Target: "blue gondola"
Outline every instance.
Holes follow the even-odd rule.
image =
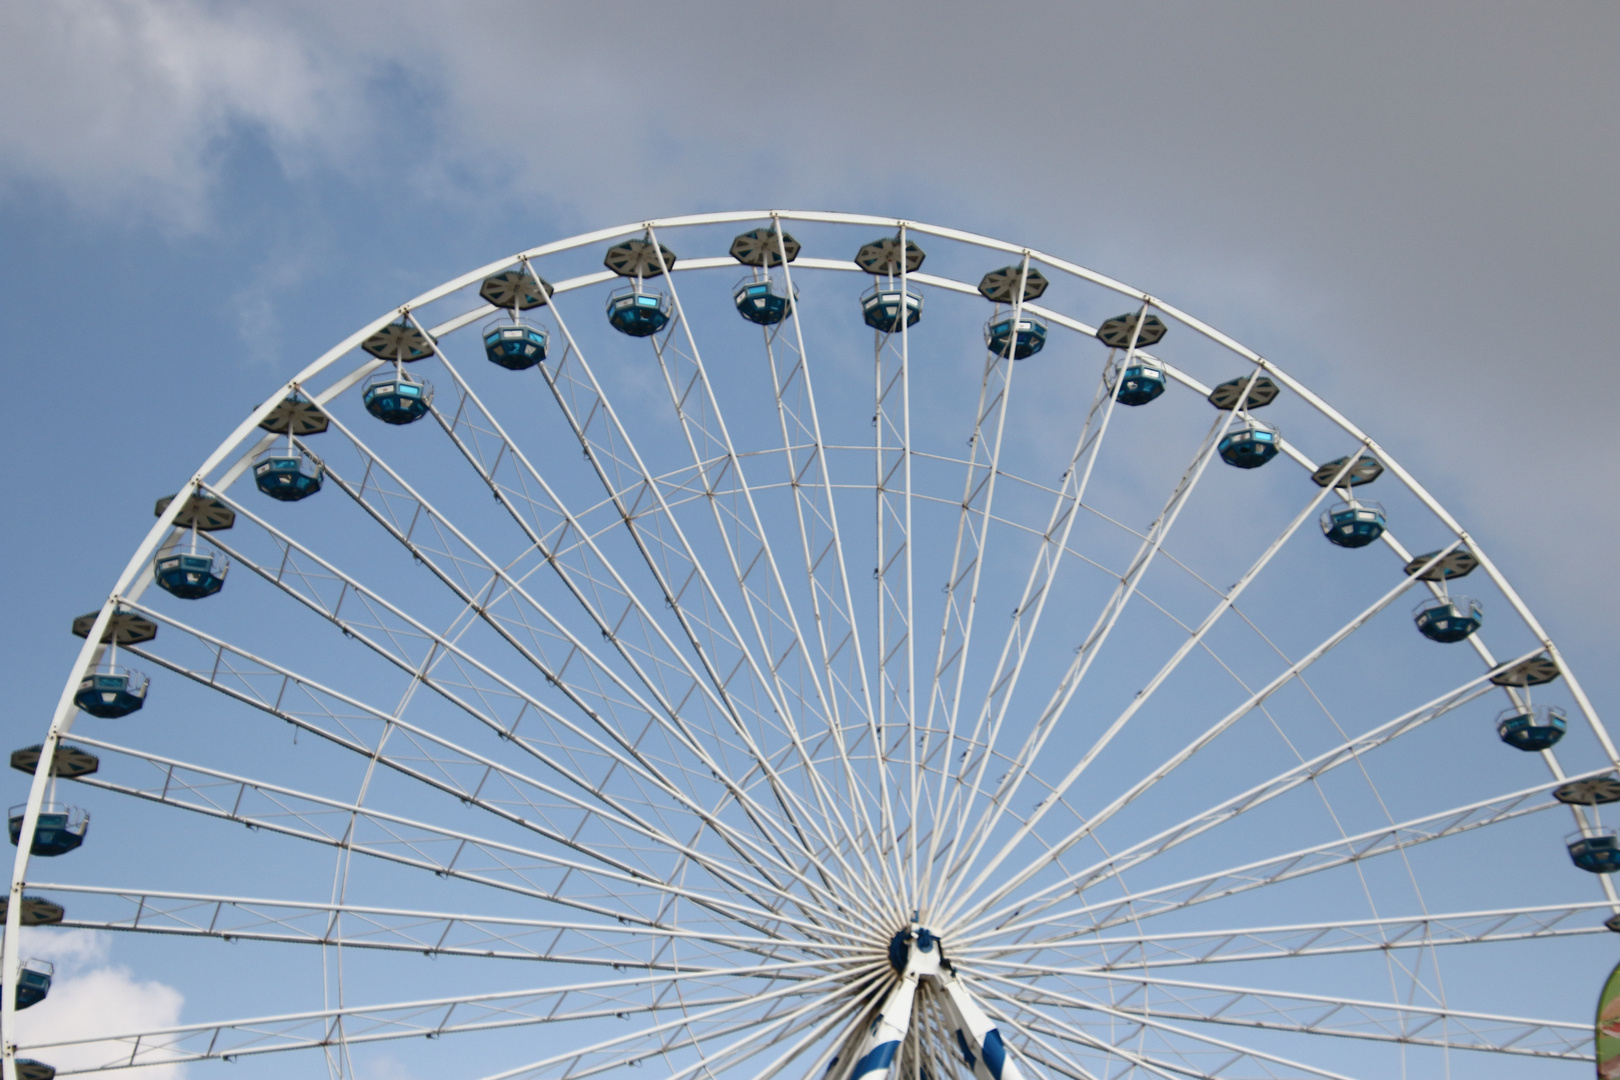
[[[1161,369],[1148,364],[1134,363],[1124,369],[1116,396],[1118,403],[1129,406],[1140,406],[1151,402],[1164,392],[1166,385],[1165,375]]]
[[[1328,540],[1338,546],[1349,548],[1360,548],[1373,543],[1383,535],[1386,527],[1386,515],[1382,506],[1375,502],[1350,501],[1340,503],[1322,514],[1320,521],[1322,531]]]
[[[670,298],[655,290],[648,290],[639,282],[615,290],[607,297],[606,312],[610,323],[621,332],[633,337],[648,337],[662,330],[670,321],[672,306]]]
[[[902,289],[897,285],[877,285],[861,295],[861,305],[865,324],[882,333],[896,333],[904,326],[909,327],[918,324],[923,306],[923,297],[919,294]]]
[[[19,1010],[28,1008],[46,999],[50,989],[55,966],[46,961],[34,959],[25,959],[19,968],[15,996],[15,1007]]]
[[[1572,834],[1565,839],[1569,853],[1576,866],[1591,873],[1608,874],[1620,870],[1620,840],[1612,828],[1593,828],[1586,832]]]
[[[998,356],[1006,356],[1010,343],[1012,347],[1012,359],[1019,360],[1030,357],[1041,351],[1046,341],[1048,326],[1044,321],[1031,317],[1019,318],[1015,333],[1012,313],[992,318],[984,327],[986,347]]]
[[[546,359],[550,334],[542,328],[521,320],[506,320],[488,323],[481,332],[487,359],[506,369],[515,371],[528,369]]]
[[[256,459],[253,470],[255,484],[261,492],[279,501],[294,502],[315,494],[321,489],[324,477],[322,466],[306,454],[297,450],[269,450]]]
[[[184,599],[198,599],[214,595],[223,588],[228,570],[228,560],[217,554],[191,552],[160,555],[154,560],[153,569],[155,582],[169,594]]]
[[[55,857],[74,850],[82,844],[88,828],[89,814],[81,809],[54,803],[46,803],[41,808],[30,850],[34,856]],[[11,808],[8,821],[10,839],[14,846],[19,844],[26,806],[18,805]]]
[[[1420,632],[1430,639],[1441,643],[1453,643],[1463,641],[1477,631],[1482,624],[1482,608],[1476,600],[1468,597],[1446,597],[1442,596],[1423,601],[1414,611],[1414,620]]]
[[[748,321],[761,325],[774,325],[782,321],[792,311],[792,298],[789,294],[785,281],[771,278],[746,278],[739,282],[734,291],[734,303],[740,315]]]
[[[1545,707],[1541,709],[1527,708],[1514,708],[1506,710],[1497,717],[1497,732],[1504,743],[1524,751],[1539,751],[1548,749],[1558,743],[1567,731],[1567,720],[1563,711],[1555,707]]]
[[[1238,468],[1249,469],[1260,467],[1275,457],[1279,450],[1280,434],[1276,428],[1252,419],[1239,420],[1222,439],[1218,446],[1218,452],[1226,463]]]
[[[148,677],[138,671],[118,666],[108,666],[84,675],[74,696],[75,705],[86,713],[99,718],[119,718],[132,714],[143,707],[149,684]]]
[[[432,386],[426,381],[404,373],[397,369],[374,376],[364,385],[363,402],[368,412],[378,419],[393,425],[404,425],[412,423],[427,415],[433,398]]]

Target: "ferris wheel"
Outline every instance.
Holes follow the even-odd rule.
[[[170,497],[101,606],[71,622],[84,643],[42,741],[10,757],[33,782],[9,819],[17,856],[6,906],[1,1011],[7,1080],[226,1061],[247,1072],[569,1079],[640,1067],[674,1078],[1001,1080],[1122,1077],[1573,1076],[1593,1060],[1586,991],[1560,999],[1556,969],[1620,931],[1620,841],[1601,813],[1620,798],[1616,746],[1558,649],[1478,543],[1380,444],[1278,365],[1158,298],[1036,249],[917,222],[835,213],[734,212],[639,223],[545,244],[457,277],[368,323],[268,396]],[[185,994],[182,1020],[135,1031],[61,1013],[67,994],[40,947],[63,928],[98,931],[139,975]]]

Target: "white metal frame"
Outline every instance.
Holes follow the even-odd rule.
[[[1009,1049],[1003,1076],[1092,1076],[1091,1057],[1157,1076],[1208,1075],[1194,1061],[1207,1050],[1309,1075],[1339,1075],[1212,1035],[1212,1024],[1576,1060],[1590,1057],[1581,1025],[1165,978],[1163,968],[1594,934],[1585,913],[1620,910],[1608,877],[1599,901],[1460,913],[1155,934],[1144,919],[1541,812],[1556,784],[1620,769],[1620,752],[1555,644],[1476,540],[1381,445],[1272,362],[1160,299],[1038,250],[919,222],[843,214],[749,210],[639,222],[539,246],[457,277],[363,326],[273,393],[211,454],[148,531],[97,614],[44,737],[44,762],[74,727],[73,693],[116,609],[144,613],[169,634],[130,652],[354,753],[381,766],[478,811],[478,827],[451,829],[345,802],[80,735],[76,741],[160,773],[158,789],[91,776],[83,784],[337,847],[340,867],[331,902],[30,883],[29,843],[52,781],[42,769],[29,787],[0,957],[1,1080],[16,1080],[15,995],[23,887],[136,904],[134,915],[68,919],[69,926],[321,946],[413,952],[640,968],[636,977],[514,993],[362,1006],[336,1008],[106,1037],[131,1047],[123,1065],[323,1047],[334,1075],[347,1075],[349,1045],[432,1032],[436,1034],[612,1015],[605,1005],[561,1011],[563,999],[653,985],[647,1028],[497,1074],[581,1076],[665,1054],[673,1077],[738,1069],[862,1080],[854,1055],[877,1046],[880,1015],[893,1028],[895,1077],[959,1075],[967,1028],[983,1058],[999,1025]],[[1057,782],[1035,772],[1087,674],[1132,602],[1160,607],[1140,587],[1213,459],[1228,416],[1220,413],[1128,564],[1020,747],[999,748],[1060,568],[1092,560],[1071,540],[1116,414],[1112,379],[1139,355],[1200,395],[1210,387],[1132,341],[1109,358],[1060,482],[1047,488],[1004,474],[1002,459],[1017,362],[987,354],[965,459],[924,454],[913,443],[913,337],[907,327],[874,335],[873,445],[841,448],[824,441],[799,303],[763,335],[781,443],[762,452],[739,450],[675,278],[736,263],[718,254],[665,263],[658,237],[687,228],[766,222],[783,248],[785,225],[858,226],[964,244],[1111,294],[1187,330],[1241,358],[1339,428],[1355,456],[1369,451],[1455,538],[1434,559],[1465,545],[1534,639],[1534,648],[1501,662],[1477,635],[1478,677],[1128,847],[1076,865],[1063,860],[1216,739],[1352,637],[1419,580],[1393,573],[1385,592],[1103,807],[1081,818],[1067,795],[1187,657],[1209,652],[1211,629],[1242,616],[1239,600],[1337,487],[1321,487],[1199,623],[1185,630],[1156,677],[1078,752]],[[651,240],[674,314],[649,347],[690,460],[652,468],[565,320],[575,293],[615,278],[603,271],[558,282],[547,313],[560,330],[539,374],[601,486],[600,502],[569,506],[442,349],[437,360],[451,376],[433,419],[533,552],[522,566],[488,554],[338,417],[318,450],[334,499],[341,492],[453,594],[463,613],[442,632],[302,543],[231,493],[273,439],[256,426],[294,388],[330,404],[386,361],[341,368],[360,341],[400,319],[437,341],[490,316],[485,304],[428,327],[417,313],[495,272],[627,238]],[[1492,674],[1543,653],[1555,662],[1605,761],[1570,775],[1548,750],[1550,781],[1231,868],[1132,891],[1127,872],[1479,698]],[[368,703],[141,603],[154,554],[175,542],[175,517],[193,490],[223,498],[250,540],[214,539],[233,561],[408,676],[411,690],[397,706]],[[559,903],[579,917],[524,919],[354,905],[344,899],[355,852]],[[945,500],[913,482],[919,461],[958,468],[962,483],[937,641],[919,640],[914,512]],[[980,699],[967,676],[992,533],[1010,527],[1039,537]],[[861,616],[831,457],[849,451],[874,461],[875,611]],[[419,686],[531,757],[534,775],[412,723],[402,714]],[[909,926],[947,926],[960,970],[887,967],[889,936]],[[635,790],[612,788],[517,729],[527,715],[567,732]],[[557,806],[670,858],[636,866],[549,822]],[[998,486],[1017,481],[1049,500],[1044,528],[999,510]],[[619,940],[689,942],[713,963],[633,958]],[[544,600],[539,580],[556,581],[606,644],[599,649]],[[1094,327],[1018,292],[1011,310],[1085,337]],[[769,990],[687,1001],[677,986],[767,978]],[[795,271],[858,271],[852,262],[807,254],[777,268],[791,297]],[[894,284],[972,295],[972,284],[905,268]],[[578,878],[643,903],[587,902],[549,884]],[[787,490],[796,529],[776,542],[763,498]],[[488,627],[512,649],[495,661],[461,644],[472,624]],[[653,731],[692,762],[672,768],[641,745]],[[207,670],[172,651],[172,638],[213,658]],[[1389,530],[1382,543],[1403,565],[1412,555]],[[253,679],[280,679],[274,701],[252,691]],[[1034,810],[1019,812],[1025,784],[1042,788]],[[1287,441],[1282,453],[1310,471],[1317,464]],[[534,849],[484,833],[530,832]],[[477,787],[446,778],[467,768],[483,770]],[[468,850],[493,865],[468,871],[456,862]],[[1078,822],[1051,833],[1042,824],[1062,812]],[[1135,1043],[1097,1033],[1125,1024]],[[628,537],[639,567],[612,545]],[[1175,1000],[1142,1004],[1150,986]],[[453,859],[426,853],[451,841]]]

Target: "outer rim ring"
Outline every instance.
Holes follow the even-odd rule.
[[[287,394],[299,389],[323,405],[386,362],[372,359],[315,395],[304,387],[382,328],[420,308],[516,264],[581,247],[692,226],[783,221],[878,227],[934,236],[1029,260],[1152,308],[1246,360],[1296,394],[1376,456],[1474,556],[1561,673],[1611,766],[1620,771],[1620,754],[1583,688],[1548,634],[1510,583],[1460,523],[1381,445],[1315,393],[1260,354],[1204,322],[1150,294],[1071,261],[980,234],[900,218],[830,212],[770,210],[717,212],[646,220],[607,228],[532,247],[457,276],[368,322],[285,382],[232,431],[173,497],[137,547],[102,604],[66,680],[40,754],[44,761],[71,729],[77,712],[72,699],[82,672],[94,661],[101,636],[120,599],[137,599],[151,581],[150,562],[191,492],[201,484],[221,490],[234,482],[275,435],[265,435],[228,460]],[[13,1032],[23,889],[30,861],[29,848],[49,780],[48,770],[34,774],[13,866],[3,943],[0,947],[0,1029]],[[502,310],[487,304],[429,329],[434,339]],[[1024,309],[1093,338],[1097,328],[1028,302]],[[975,285],[925,273],[907,275],[917,282],[950,291],[977,294]],[[605,270],[556,283],[554,292],[561,293],[616,279],[614,272]],[[685,258],[670,273],[737,265],[731,257]],[[794,267],[864,272],[851,261],[799,257]],[[15,1043],[4,1041],[0,1080],[17,1080]],[[1167,375],[1205,396],[1211,388],[1159,359]],[[1318,466],[1287,442],[1282,449],[1310,472]],[[1605,892],[1620,911],[1613,882],[1603,877]]]

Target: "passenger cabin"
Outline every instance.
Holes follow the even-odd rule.
[[[1477,601],[1469,597],[1451,597],[1443,596],[1424,600],[1414,611],[1414,620],[1420,632],[1426,637],[1437,642],[1452,643],[1463,641],[1477,631],[1482,624],[1482,607]]]
[[[918,323],[923,307],[923,296],[895,285],[876,285],[861,296],[861,306],[865,324],[881,333],[891,334]]]
[[[154,560],[153,571],[155,581],[164,591],[182,599],[198,599],[214,595],[223,588],[228,570],[228,561],[222,555],[192,552],[160,555]]]
[[[1011,312],[991,319],[985,326],[984,332],[987,349],[998,356],[1007,356],[1010,347],[1013,360],[1025,359],[1041,351],[1046,341],[1048,326],[1045,321],[1032,317],[1022,317],[1015,321]]]
[[[15,1067],[18,1080],[54,1080],[56,1073],[55,1067],[31,1058],[15,1058]]]
[[[95,717],[112,719],[127,716],[143,708],[150,681],[143,673],[126,667],[110,665],[87,674],[82,678],[73,699],[79,709]]]
[[[15,998],[15,1007],[19,1010],[26,1009],[45,1000],[51,987],[54,967],[50,962],[36,959],[25,959],[20,964],[17,979]]]
[[[1593,828],[1585,832],[1572,834],[1566,838],[1566,845],[1572,860],[1580,869],[1597,874],[1609,874],[1620,870],[1620,840],[1612,828]]]
[[[487,324],[481,332],[487,359],[499,366],[513,371],[526,370],[545,360],[550,337],[547,331],[524,320],[515,318]]]
[[[1163,370],[1152,364],[1137,362],[1126,367],[1122,373],[1115,399],[1121,404],[1134,407],[1150,403],[1163,393],[1166,387],[1166,380]]]
[[[322,467],[309,455],[294,448],[290,451],[284,448],[280,450],[273,449],[262,454],[256,459],[253,468],[255,485],[261,492],[278,501],[296,502],[316,493],[321,489],[324,477]]]
[[[757,279],[751,278],[744,279],[737,284],[733,294],[735,307],[743,318],[758,325],[767,326],[780,323],[792,311],[792,298],[789,294],[785,281],[767,277]]]
[[[1227,464],[1244,469],[1258,468],[1273,459],[1280,450],[1280,434],[1276,428],[1249,418],[1240,420],[1232,426],[1218,444],[1218,453]]]
[[[81,846],[88,828],[89,816],[83,809],[47,802],[41,809],[30,849],[31,854],[44,857],[60,856]],[[13,846],[19,845],[26,808],[25,804],[12,807],[8,817],[9,834]]]
[[[390,425],[404,425],[412,423],[428,414],[433,397],[432,385],[419,378],[397,371],[372,376],[366,383],[363,390],[363,401],[368,413]]]
[[[1497,732],[1502,742],[1522,751],[1539,751],[1548,749],[1557,744],[1567,731],[1567,720],[1563,710],[1553,707],[1537,709],[1509,708],[1497,717]]]
[[[614,328],[629,336],[640,338],[654,335],[668,325],[672,312],[672,303],[669,297],[656,290],[649,289],[639,280],[634,284],[616,289],[609,296],[606,306],[608,320]]]
[[[1334,544],[1346,548],[1360,548],[1375,542],[1383,535],[1386,527],[1386,515],[1383,507],[1379,503],[1352,500],[1340,503],[1322,514],[1320,524],[1325,537]]]
[[[615,290],[607,297],[606,312],[609,322],[619,331],[633,337],[649,337],[664,329],[671,319],[673,306],[670,297],[645,286],[645,279],[660,276],[672,269],[678,259],[670,249],[654,242],[650,235],[644,238],[625,241],[608,248],[603,261],[607,268],[632,283]]]

